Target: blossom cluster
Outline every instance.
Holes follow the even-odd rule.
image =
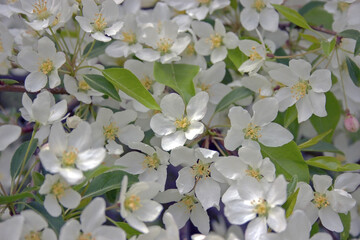
[[[356,239],[360,237],[360,135],[358,118],[360,114],[360,20],[357,16],[360,6],[359,0],[300,1],[268,0],[44,0],[15,0],[0,4],[0,93],[0,164],[0,239],[69,240],[122,239],[139,240],[265,240],[292,239],[305,240]]]

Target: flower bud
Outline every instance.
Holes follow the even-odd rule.
[[[75,115],[76,116],[68,117],[66,120],[66,124],[67,124],[69,128],[76,128],[78,125],[82,120],[81,118]]]
[[[345,118],[344,123],[346,129],[351,132],[357,132],[359,128],[359,122],[356,117],[355,118],[352,114],[348,113],[347,113]]]

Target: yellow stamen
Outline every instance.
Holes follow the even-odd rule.
[[[74,166],[75,163],[77,159],[77,154],[78,150],[76,149],[71,150],[73,151],[69,150],[71,151],[64,151],[62,157],[62,165],[66,167],[70,167]]]
[[[263,177],[260,173],[258,169],[254,169],[250,167],[248,168],[250,169],[245,170],[245,171],[247,175],[252,177],[258,180],[258,181]]]
[[[186,196],[184,197],[179,201],[184,204],[188,210],[192,210],[195,206],[195,205],[197,202],[193,196]]]
[[[261,127],[256,125],[252,123],[249,123],[246,129],[244,129],[245,136],[243,136],[247,139],[257,140],[258,139],[263,136],[260,134],[261,128]]]
[[[193,43],[190,43],[185,50],[185,54],[188,56],[193,56],[195,54],[195,50],[194,45]]]
[[[168,38],[161,38],[157,43],[157,50],[164,54],[169,52],[169,51],[173,44],[173,40],[172,40]]]
[[[256,201],[254,200],[250,203],[255,206],[254,208],[254,212],[260,217],[267,217],[269,211],[269,207],[267,203],[264,199],[259,199]]]
[[[314,197],[313,201],[315,205],[318,209],[324,208],[330,205],[330,204],[325,194],[321,194],[321,193],[316,192],[314,193]]]
[[[54,68],[53,62],[49,59],[47,59],[41,63],[39,67],[39,71],[40,71],[46,75],[50,73]]]
[[[122,32],[123,38],[122,40],[125,42],[129,43],[127,44],[132,44],[136,43],[136,36],[131,30],[127,32],[123,31],[125,32]]]
[[[58,182],[53,185],[52,184],[51,193],[54,194],[57,198],[61,198],[63,195],[65,191],[65,187],[63,183],[59,182]]]
[[[210,163],[204,164],[206,163],[202,163],[199,159],[199,162],[191,167],[192,171],[192,173],[194,176],[196,180],[198,180],[204,178],[210,177],[211,170],[210,169]]]
[[[1,40],[1,37],[0,39],[0,52],[4,52],[3,44]]]
[[[160,160],[157,155],[156,152],[154,155],[150,156],[151,155],[145,156],[145,160],[143,162],[143,167],[145,168],[156,169],[158,168],[160,164]]]
[[[132,195],[126,198],[124,203],[125,209],[127,209],[129,211],[135,211],[139,209],[142,205],[140,203],[140,197],[139,197],[135,195]]]
[[[251,61],[260,60],[262,59],[262,56],[256,51],[256,47],[253,46],[251,49],[252,49],[250,54],[249,57]]]
[[[211,49],[217,48],[221,46],[222,44],[222,36],[218,34],[213,34],[215,35],[210,35],[211,47]]]
[[[210,84],[200,83],[202,84],[198,87],[200,87],[202,91],[206,91],[207,92],[211,86]]]
[[[258,13],[259,12],[264,8],[266,7],[266,5],[263,0],[255,0],[253,5],[253,9],[254,7]]]
[[[31,231],[31,232],[26,235],[25,236],[25,240],[41,240],[41,234],[38,232]]]
[[[151,80],[149,76],[145,76],[144,78],[140,80],[143,86],[148,90],[150,90],[152,86],[154,81],[152,79]]]
[[[93,25],[95,30],[100,32],[104,30],[106,28],[107,24],[107,22],[105,22],[105,18],[103,17],[101,13],[95,14],[96,18],[94,20],[94,25]]]
[[[91,233],[85,233],[87,234],[83,233],[78,237],[78,239],[76,240],[95,240],[95,238],[93,238]]]
[[[59,23],[61,15],[61,13],[58,13],[55,17],[55,18],[51,25],[52,26],[54,27],[55,26]]]
[[[177,129],[181,129],[184,130],[191,124],[190,121],[188,121],[187,117],[184,117],[184,118],[176,120],[175,123],[174,123]]]
[[[345,12],[349,7],[350,5],[350,3],[344,2],[338,2],[338,8],[341,12]]]
[[[298,100],[304,97],[308,92],[311,88],[311,87],[308,82],[309,81],[301,81],[291,87],[291,91],[293,99],[294,98],[296,98],[296,100]]]
[[[34,7],[32,13],[36,14],[38,19],[41,20],[43,20],[49,17],[50,15],[47,8],[47,1],[43,0],[37,0],[39,1],[32,6]]]
[[[105,135],[106,140],[115,140],[116,136],[117,137],[119,130],[119,129],[116,125],[116,123],[112,122],[107,126],[105,126],[103,127],[104,133],[104,137]]]
[[[87,84],[85,80],[81,80],[80,82],[79,80],[78,86],[80,91],[84,91],[85,92],[91,89],[91,87]]]

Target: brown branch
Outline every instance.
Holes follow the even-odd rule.
[[[326,29],[320,26],[311,26],[311,28],[317,31],[332,35],[336,35],[338,34],[334,31]],[[280,23],[279,26],[280,29],[283,29],[287,27],[290,27],[291,23]]]
[[[25,92],[34,93],[38,93],[41,91],[35,92],[30,92],[26,90],[24,86],[20,85],[0,85],[0,92]],[[46,88],[46,90],[53,94],[67,94],[66,90],[64,88],[56,87],[57,88],[49,89],[51,88]]]

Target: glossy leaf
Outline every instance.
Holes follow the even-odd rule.
[[[300,189],[298,188],[295,192],[290,195],[287,200],[283,206],[283,207],[286,211],[286,218],[290,217],[293,212],[294,208],[296,204],[298,194]]]
[[[267,147],[261,144],[261,151],[264,157],[269,157],[274,164],[275,165],[277,174],[283,174],[287,180],[291,180],[296,174],[299,181],[309,182],[310,177],[309,174],[309,170],[307,165],[302,156],[302,155],[294,141],[289,142],[289,143],[279,147]]]
[[[320,156],[318,157],[312,158],[306,161],[308,165],[316,167],[327,170],[339,172],[348,171],[353,171],[360,170],[360,165],[358,164],[348,164],[342,165],[341,161],[334,157],[324,156]]]
[[[35,186],[36,186],[40,187],[43,183],[45,178],[44,175],[41,174],[37,172],[33,171],[32,174],[32,180]]]
[[[130,71],[126,69],[122,68],[111,68],[103,70],[103,74],[107,80],[111,82],[117,90],[121,90],[122,91],[142,104],[148,108],[156,110],[161,110],[158,104],[148,90],[143,86],[138,78]]]
[[[233,90],[223,97],[216,107],[215,110],[215,112],[220,112],[224,110],[232,104],[239,100],[243,99],[251,95],[252,95],[252,91],[244,87],[240,87],[233,89]]]
[[[356,63],[351,59],[348,57],[346,57],[346,62],[348,70],[350,77],[355,85],[358,87],[360,87],[360,70]]]
[[[98,57],[100,55],[104,54],[106,47],[110,45],[113,42],[106,42],[96,41],[93,48],[87,57],[87,58],[91,58]],[[83,56],[84,55],[88,54],[89,51],[91,47],[92,43],[93,42],[91,42],[87,44],[83,52]]]
[[[325,3],[321,1],[312,1],[306,4],[301,8],[300,8],[298,12],[299,12],[299,14],[303,15],[310,11],[311,10],[318,7],[322,7]]]
[[[326,132],[314,137],[307,141],[299,145],[298,144],[299,149],[307,148],[312,146],[316,144],[323,139],[334,130],[331,129]]]
[[[306,13],[303,15],[305,19],[308,23],[309,24],[313,26],[320,26],[323,28],[331,30],[332,28],[333,18],[332,14],[328,13],[323,7],[317,7],[310,10]]]
[[[28,192],[23,192],[18,194],[7,196],[0,196],[0,205],[6,204],[13,203],[19,200],[26,198],[35,198],[35,197],[32,193]]]
[[[248,58],[239,48],[234,48],[236,49],[228,49],[228,57],[232,62],[235,66],[237,70]]]
[[[127,239],[129,239],[133,236],[136,236],[141,234],[142,233],[133,228],[128,224],[124,222],[116,222],[116,225],[125,231],[127,236]]]
[[[199,73],[199,67],[194,65],[180,64],[162,64],[155,61],[154,68],[154,76],[156,81],[165,85],[171,88],[181,95],[186,103],[195,95],[195,87],[193,81],[194,77]]]
[[[292,9],[285,6],[276,4],[272,4],[276,10],[282,14],[286,19],[298,26],[302,27],[302,28],[310,30],[311,28],[308,24],[304,17],[302,16],[296,11]]]
[[[344,228],[343,232],[340,233],[340,240],[347,240],[349,239],[349,235],[351,224],[351,217],[350,210],[347,214],[341,213],[339,213],[340,218]]]
[[[118,93],[113,85],[104,77],[100,75],[90,74],[83,76],[87,84],[92,88],[100,92],[113,98],[114,100],[121,101],[121,99]]]
[[[332,144],[327,142],[321,141],[318,142],[318,143],[312,146],[305,148],[301,149],[301,151],[306,152],[328,152],[337,153],[343,155],[344,155],[344,153],[338,149]]]
[[[17,177],[20,173],[21,167],[23,163],[23,161],[25,161],[24,165],[25,167],[27,163],[31,157],[34,153],[37,147],[37,144],[38,140],[34,138],[29,148],[30,140],[25,142],[21,144],[14,154],[11,161],[10,170],[11,177],[13,178]]]
[[[297,119],[297,114],[298,116],[297,110],[295,105],[294,105],[290,107],[286,110],[284,118],[284,127],[286,128],[290,127],[288,126]]]

